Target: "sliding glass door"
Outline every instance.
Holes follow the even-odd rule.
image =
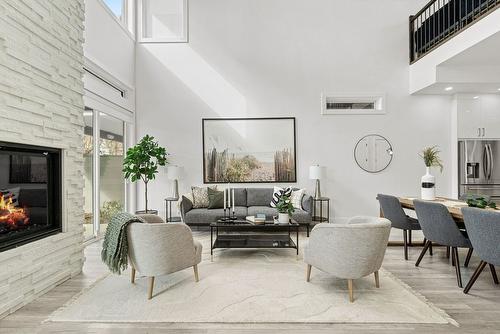
[[[118,119],[104,113],[100,113],[100,128],[99,151],[100,167],[99,180],[100,233],[103,234],[111,217],[118,212],[123,211],[125,204],[125,183],[122,171],[122,166],[124,154],[124,122]]]
[[[84,140],[83,144],[84,150],[83,154],[84,158],[84,238],[87,239],[94,237],[93,196],[93,188],[94,184],[93,167],[94,143],[93,132],[94,114],[91,109],[86,108],[84,112]]]
[[[126,195],[125,186],[122,170],[122,165],[125,148],[125,121],[105,113],[86,108],[84,114],[84,174],[84,235],[86,240],[103,235],[110,219],[116,213],[125,209],[125,199]]]

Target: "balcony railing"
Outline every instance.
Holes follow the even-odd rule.
[[[482,18],[500,7],[500,0],[432,0],[421,10],[416,15],[410,16],[409,28],[410,38],[410,64],[421,58],[434,49]]]

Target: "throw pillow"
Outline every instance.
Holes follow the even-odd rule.
[[[0,189],[0,196],[3,196],[6,203],[12,196],[12,204],[16,207],[20,206],[19,205],[18,199],[20,190],[20,187],[16,187],[12,188]]]
[[[302,199],[305,193],[305,189],[298,189],[293,191],[292,191],[290,199],[292,204],[295,209],[302,209]]]
[[[285,195],[287,196],[291,196],[292,192],[292,188],[290,187],[286,188],[274,187],[273,196],[270,205],[271,207],[275,208],[281,196]]]
[[[214,209],[223,208],[224,204],[224,192],[222,191],[218,191],[214,189],[210,188],[208,188],[208,198],[209,202],[208,205],[208,209]]]
[[[201,187],[194,186],[192,187],[193,201],[193,208],[207,208],[209,203],[208,192],[208,187]],[[216,189],[216,187],[215,187],[211,187],[209,188]]]

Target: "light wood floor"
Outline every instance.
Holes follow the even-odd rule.
[[[457,287],[454,268],[449,265],[443,248],[435,248],[434,257],[426,256],[418,269],[413,265],[421,248],[416,246],[410,250],[410,261],[403,261],[403,251],[401,247],[389,247],[384,262],[384,267],[449,314],[461,324],[459,328],[449,325],[333,324],[329,325],[293,324],[187,324],[163,323],[42,323],[48,316],[82,290],[104,274],[106,269],[100,260],[100,243],[93,243],[85,249],[86,262],[82,274],[60,285],[35,301],[0,321],[0,333],[135,333],[242,333],[246,334],[271,332],[275,334],[288,333],[314,334],[325,333],[482,333],[500,333],[500,286],[494,285],[489,270],[485,269],[470,293],[466,295]],[[473,257],[469,268],[463,268],[464,286],[480,260],[478,258]],[[465,251],[460,253],[463,262]]]

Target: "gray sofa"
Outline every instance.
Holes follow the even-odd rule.
[[[235,214],[238,218],[243,219],[247,216],[251,216],[260,213],[266,214],[266,218],[270,219],[277,214],[277,210],[270,206],[273,193],[273,188],[235,188]],[[191,226],[207,226],[223,216],[223,209],[193,208],[193,204],[189,198],[182,196],[180,207],[181,214],[183,222]],[[312,196],[304,195],[302,199],[302,209],[296,209],[291,217],[300,224],[308,225],[312,223]]]

